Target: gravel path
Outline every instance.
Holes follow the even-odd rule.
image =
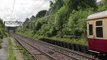
[[[7,38],[3,39],[2,48],[0,50],[0,60],[7,60],[7,55],[8,45],[8,41],[5,39]]]

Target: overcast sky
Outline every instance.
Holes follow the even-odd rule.
[[[36,15],[38,11],[43,10],[48,10],[49,8],[49,0],[15,0],[15,1],[14,9],[13,14],[12,13],[12,8],[13,6],[14,0],[0,0],[0,18],[1,18],[5,21],[16,21],[17,20],[22,21],[26,20],[24,19],[33,15]],[[11,13],[12,15],[11,17]]]
[[[22,21],[26,20],[24,19],[33,15],[36,15],[38,11],[39,12],[41,10],[48,10],[49,8],[49,0],[15,0],[15,1],[14,9],[13,14],[12,13],[12,8],[13,6],[14,0],[0,0],[0,18],[1,18],[5,21],[16,21],[17,20]],[[96,2],[101,1],[99,0]],[[11,13],[12,15],[11,17]]]
[[[100,2],[102,0],[97,0],[97,2]]]

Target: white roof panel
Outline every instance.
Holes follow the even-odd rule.
[[[89,15],[87,19],[90,20],[91,19],[95,19],[100,18],[107,17],[107,11],[102,11],[104,12],[100,12],[90,15]]]

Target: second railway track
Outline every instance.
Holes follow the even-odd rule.
[[[32,39],[28,38],[18,35],[14,35],[13,37],[24,47],[28,50],[31,55],[33,56],[34,60],[94,60],[96,59],[92,56],[86,55],[88,54],[84,54],[77,52],[68,50],[54,45],[46,43],[47,42],[44,42],[36,40],[36,41]]]

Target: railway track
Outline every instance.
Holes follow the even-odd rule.
[[[59,52],[70,57],[72,56],[72,57],[77,59],[78,60],[95,60],[94,56],[89,55],[81,53],[82,52],[78,52],[64,48],[59,46],[54,46],[56,45],[51,44],[51,46],[47,43],[42,41],[38,41],[41,43],[42,43],[42,45],[50,49],[52,49],[56,51],[57,52]],[[47,46],[49,45],[50,47]]]
[[[96,60],[94,57],[89,55],[74,51],[67,49],[57,46],[51,44],[41,41],[35,40],[28,38],[18,35],[14,35],[14,38],[24,47],[25,47],[34,58],[34,60]]]
[[[26,48],[31,55],[32,55],[33,59],[33,60],[56,60],[54,58],[47,54],[43,52],[36,48],[32,45],[22,39],[18,38],[20,37],[15,37],[15,38],[19,44],[20,43],[24,48]],[[42,59],[42,58],[43,58],[44,59]]]

